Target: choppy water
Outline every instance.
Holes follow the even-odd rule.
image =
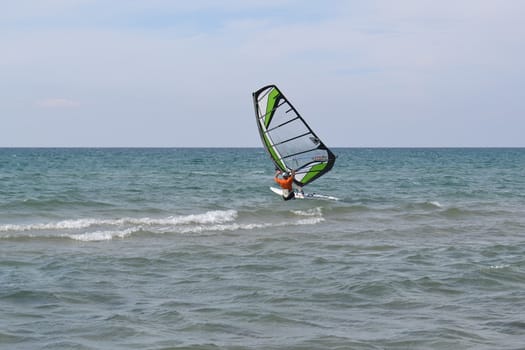
[[[0,349],[17,349],[525,349],[525,149],[335,149],[338,159],[332,172],[305,189],[341,197],[341,201],[303,200],[284,202],[268,190],[274,170],[263,149],[0,149]]]

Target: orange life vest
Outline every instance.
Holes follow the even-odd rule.
[[[282,179],[277,176],[275,176],[275,182],[279,184],[282,189],[285,189],[291,192],[293,190],[292,186],[293,182],[293,177],[291,176],[286,179]]]

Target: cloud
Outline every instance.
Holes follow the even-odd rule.
[[[19,116],[2,124],[3,130],[18,130],[18,123],[33,118],[38,121],[44,112],[54,116],[57,110],[75,114],[75,124],[44,125],[45,135],[54,143],[68,144],[67,134],[76,142],[84,141],[86,145],[259,146],[259,139],[253,123],[252,91],[269,82],[278,84],[316,130],[330,145],[357,146],[523,145],[523,137],[516,131],[523,130],[525,105],[521,96],[525,82],[525,49],[520,39],[525,35],[525,26],[520,16],[525,8],[525,2],[514,0],[499,2],[476,0],[434,2],[430,0],[369,1],[365,2],[331,0],[321,5],[293,0],[269,0],[257,3],[238,0],[183,2],[164,0],[114,1],[109,5],[100,0],[22,0],[8,3],[8,11],[0,11],[0,46],[5,48],[0,56],[0,73],[3,83],[10,88],[1,95],[2,114]],[[35,144],[36,138],[11,132],[12,142],[5,138],[0,141],[9,144]],[[128,132],[119,134],[98,132],[98,125],[109,125],[113,128],[126,128]],[[82,130],[77,127],[81,121],[86,123]],[[93,128],[91,135],[84,131]]]
[[[79,103],[75,101],[69,99],[63,98],[45,98],[47,99],[43,99],[36,101],[36,105],[43,108],[70,108],[79,106]]]

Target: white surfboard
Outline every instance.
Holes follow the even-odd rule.
[[[298,199],[315,199],[334,200],[338,202],[339,198],[331,196],[314,193],[303,193],[295,191],[295,198]],[[270,186],[271,191],[277,194],[282,197],[283,195],[283,190],[279,188],[272,187]]]

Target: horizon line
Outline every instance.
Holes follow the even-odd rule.
[[[264,149],[264,146],[0,146],[0,149],[260,149]],[[330,149],[523,149],[525,146],[331,146]]]

